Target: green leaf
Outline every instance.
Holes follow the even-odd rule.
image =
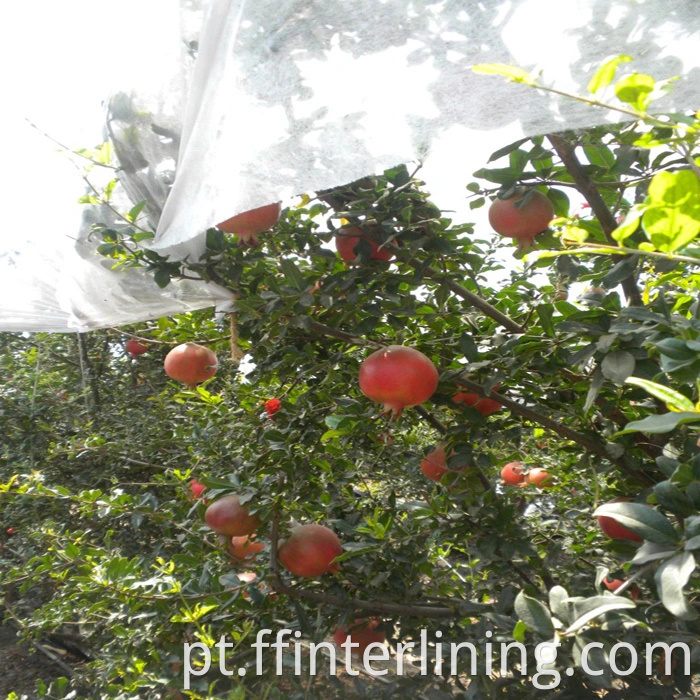
[[[642,504],[636,503],[618,502],[620,503],[608,503],[598,507],[593,514],[595,517],[602,516],[611,517],[625,527],[639,535],[645,540],[662,544],[676,545],[679,540],[678,534],[673,526],[664,515],[650,507]]]
[[[521,643],[525,643],[525,636],[527,629],[527,627],[523,621],[519,620],[516,624],[513,630],[513,636],[514,640]]]
[[[651,561],[655,561],[661,559],[665,559],[673,555],[677,551],[671,548],[666,544],[660,544],[653,542],[644,542],[638,549],[631,561],[633,565],[642,565]]]
[[[693,504],[683,491],[670,481],[666,480],[657,484],[654,488],[653,492],[660,505],[665,509],[684,518],[695,514],[696,510]]]
[[[628,377],[634,372],[635,366],[635,357],[629,352],[620,350],[607,354],[604,358],[601,364],[601,369],[605,377],[617,384],[623,384]]]
[[[697,535],[688,539],[685,544],[684,549],[687,551],[691,551],[695,550],[700,549],[700,535]]]
[[[570,622],[569,615],[569,595],[565,588],[561,586],[554,586],[549,592],[549,603],[551,611],[556,618],[567,624]]]
[[[660,566],[655,575],[657,590],[661,601],[668,611],[682,620],[696,620],[699,614],[690,606],[683,592],[684,587],[696,568],[695,557],[689,552],[683,552]]]
[[[135,206],[130,209],[126,216],[128,220],[133,222],[138,216],[141,212],[146,204],[146,200],[141,200],[143,201],[138,202]]]
[[[611,234],[612,238],[621,244],[628,238],[635,233],[639,226],[643,214],[646,208],[641,205],[637,205],[630,210],[625,217],[624,221]]]
[[[692,412],[696,411],[693,403],[683,395],[676,391],[667,387],[645,379],[634,377],[630,377],[625,380],[625,383],[640,387],[648,393],[664,402],[669,410]]]
[[[588,84],[587,89],[590,93],[594,94],[612,83],[619,65],[633,60],[631,56],[620,54],[607,59],[596,71]]]
[[[580,601],[575,602],[573,606],[573,615],[574,621],[566,630],[564,634],[568,635],[574,633],[582,628],[592,620],[614,610],[634,609],[636,606],[634,602],[620,596],[604,595],[602,596],[596,596]]]
[[[649,103],[649,98],[656,84],[655,80],[652,76],[645,74],[635,73],[618,81],[615,85],[615,93],[618,99],[623,102],[630,105],[640,112],[644,112]]]
[[[653,415],[649,416],[641,420],[628,423],[623,430],[617,432],[610,437],[614,438],[623,435],[635,432],[641,432],[651,434],[661,434],[670,432],[682,424],[692,423],[700,421],[700,413],[694,412],[673,412],[665,414]]]
[[[281,269],[288,283],[300,291],[306,287],[303,276],[295,262],[289,258],[281,258],[280,265]]]
[[[655,248],[660,251],[671,253],[685,246],[695,239],[700,232],[700,182],[694,172],[686,169],[674,172],[664,171],[656,174],[651,180],[648,193],[650,203],[645,211],[642,219],[644,228]]]
[[[516,141],[492,153],[487,162],[492,162],[499,159],[504,156],[508,155],[512,152],[519,148],[522,144],[526,143],[530,139],[528,137]],[[478,185],[476,185],[476,190],[471,191],[479,191]],[[466,187],[469,189],[469,186]]]
[[[171,277],[170,273],[165,269],[160,269],[156,270],[154,274],[154,279],[159,288],[164,288],[170,283]]]
[[[519,619],[525,623],[529,629],[549,639],[553,637],[555,632],[549,611],[540,601],[528,596],[521,591],[516,598],[514,604],[515,612]]]
[[[536,311],[543,329],[548,336],[554,337],[555,333],[552,318],[554,310],[553,306],[550,304],[541,304],[536,307]]]
[[[592,375],[590,385],[584,405],[583,410],[584,416],[588,413],[593,405],[603,385],[604,381],[603,373],[600,367],[596,367]]]
[[[505,77],[510,81],[531,85],[536,85],[536,81],[528,72],[521,68],[515,66],[504,64],[477,64],[472,67],[472,71],[478,74],[491,75],[499,75]]]

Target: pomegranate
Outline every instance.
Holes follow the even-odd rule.
[[[489,416],[502,408],[502,404],[491,398],[480,396],[474,393],[465,393],[461,392],[456,394],[452,398],[453,402],[458,403],[462,403],[474,408],[478,411],[485,417]],[[495,387],[496,391],[499,388]]]
[[[293,574],[301,577],[314,578],[328,572],[336,573],[340,566],[332,561],[343,552],[341,542],[333,531],[326,527],[316,524],[298,526],[292,529],[289,537],[281,543],[278,552],[279,560],[282,565]]]
[[[523,467],[520,462],[515,461],[504,465],[500,473],[504,483],[514,486],[522,484],[526,478],[523,472]]]
[[[461,465],[451,470],[446,466],[447,458],[443,443],[438,443],[433,451],[429,453],[422,459],[420,464],[423,474],[428,478],[439,483],[446,474],[461,471],[469,467],[466,465]],[[450,457],[456,453],[452,452]]]
[[[207,348],[195,343],[190,342],[177,346],[168,353],[164,362],[164,368],[167,375],[172,379],[182,382],[187,386],[191,388],[215,375],[218,364],[216,354]]]
[[[227,550],[231,557],[238,560],[251,560],[255,558],[257,554],[264,549],[264,545],[251,536],[244,535],[244,536],[231,537]]]
[[[504,199],[498,198],[494,200],[489,209],[488,214],[489,223],[500,236],[515,238],[518,242],[518,248],[525,249],[531,247],[534,238],[548,228],[550,222],[554,217],[554,209],[550,200],[543,194],[535,190],[527,191],[520,187],[515,193]]]
[[[525,477],[527,482],[527,483],[535,486],[540,489],[553,487],[554,485],[553,477],[545,470],[541,468],[532,468]]]
[[[335,242],[336,248],[341,258],[347,262],[354,262],[357,257],[354,248],[360,240],[366,241],[370,246],[371,250],[370,259],[375,260],[389,261],[394,257],[393,253],[389,251],[386,247],[379,249],[379,243],[369,237],[358,227],[348,227],[340,229],[335,237]]]
[[[134,338],[130,338],[125,345],[125,349],[129,355],[133,358],[143,354],[148,351],[148,346],[138,340]]]
[[[366,648],[373,643],[378,643],[383,644],[386,640],[386,634],[381,631],[376,631],[377,626],[382,622],[377,618],[370,618],[368,619],[359,619],[355,621],[347,628],[343,626],[339,627],[333,634],[333,638],[336,644],[340,647],[350,636],[350,642],[360,645],[357,647],[351,647],[352,653],[363,657]]]
[[[257,514],[250,514],[248,506],[240,504],[240,496],[231,494],[218,499],[208,507],[205,513],[206,524],[217,533],[232,537],[236,537],[252,534],[260,524],[261,520]]]
[[[281,212],[281,202],[277,202],[243,212],[217,224],[217,228],[225,232],[238,235],[240,242],[253,246],[259,245],[257,234],[271,229],[278,220]]]
[[[624,581],[617,579],[610,579],[606,576],[602,581],[602,582],[608,590],[613,592],[623,585]],[[636,584],[632,584],[628,590],[630,596],[633,600],[637,600],[640,594],[639,589]]]
[[[598,516],[597,519],[600,527],[604,534],[613,539],[626,540],[639,543],[643,542],[643,538],[634,532],[625,527],[610,516]]]
[[[438,386],[439,374],[431,360],[421,352],[409,347],[397,345],[392,345],[376,351],[364,360],[359,371],[359,388],[367,397],[384,405],[384,413],[390,414],[394,418],[398,418],[404,408],[420,404],[430,398]]]
[[[205,490],[206,490],[206,486],[200,482],[196,478],[191,480],[190,486],[191,500],[199,499],[202,495]]]

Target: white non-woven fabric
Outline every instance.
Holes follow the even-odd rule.
[[[110,90],[108,126],[131,200],[148,199],[147,214],[158,234],[149,245],[165,255],[197,257],[201,251],[206,228],[241,211],[303,193],[342,184],[403,162],[423,160],[423,176],[439,207],[460,210],[464,203],[464,185],[495,149],[518,138],[607,122],[620,115],[470,70],[475,63],[506,63],[541,72],[541,82],[580,95],[598,66],[611,54],[626,53],[634,59],[623,68],[653,75],[657,80],[681,75],[672,93],[653,107],[660,112],[697,109],[700,104],[700,16],[696,0],[488,0],[473,3],[459,0],[230,0],[154,0],[146,16],[140,17],[137,4],[125,4],[125,14],[133,10],[131,36],[119,37],[120,52],[138,52],[140,70],[126,78],[112,77],[103,87]],[[55,222],[63,233],[24,250],[20,257],[0,250],[0,262],[10,260],[22,281],[20,299],[4,300],[0,329],[81,330],[133,321],[227,301],[226,291],[202,285],[183,285],[171,296],[147,280],[137,284],[140,305],[124,293],[123,273],[108,272],[86,243],[66,243],[65,222]],[[105,44],[104,54],[89,59],[110,61],[114,47]],[[20,188],[42,187],[40,171],[32,183],[14,183]],[[44,292],[28,291],[41,278]],[[52,47],[34,45],[33,51],[50,51]],[[63,33],[60,42],[79,40]],[[46,120],[41,127],[51,134],[51,124]]]

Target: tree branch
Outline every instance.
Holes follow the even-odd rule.
[[[576,155],[574,146],[559,135],[551,134],[548,138],[554,149],[576,184],[579,191],[586,199],[599,222],[609,244],[615,245],[615,241],[610,234],[617,228],[617,222],[605,203],[596,185],[586,173]],[[633,274],[620,283],[627,298],[628,306],[642,306],[643,302]]]

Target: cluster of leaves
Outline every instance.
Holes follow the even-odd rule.
[[[647,116],[641,93],[647,82],[636,77],[616,89],[638,120],[615,127],[520,141],[499,150],[468,188],[476,209],[500,188],[522,183],[548,194],[560,219],[524,262],[503,263],[510,244],[454,224],[431,202],[423,184],[402,166],[291,206],[255,249],[214,228],[207,232],[205,255],[197,262],[169,260],[140,246],[150,235],[134,226],[138,204],[119,226],[95,226],[102,253],[121,265],[145,266],[160,287],[189,276],[215,282],[235,292],[235,324],[205,311],[128,330],[150,342],[149,353],[130,361],[115,331],[73,338],[3,336],[3,383],[2,524],[19,532],[1,552],[5,587],[17,585],[36,605],[6,603],[33,635],[65,625],[77,626],[95,658],[73,682],[79,696],[89,682],[105,698],[160,697],[182,687],[183,642],[203,642],[211,649],[214,671],[192,680],[191,697],[277,697],[292,693],[332,696],[339,680],[275,676],[273,663],[253,679],[255,632],[285,626],[316,643],[355,615],[377,615],[392,644],[415,641],[427,630],[430,669],[436,671],[436,631],[442,643],[492,644],[499,667],[499,643],[523,642],[528,658],[507,672],[487,674],[483,652],[474,677],[449,671],[394,678],[374,694],[415,695],[429,686],[437,698],[460,692],[466,697],[531,697],[538,644],[561,643],[558,659],[542,667],[559,675],[559,692],[568,697],[628,697],[633,692],[671,698],[689,692],[692,680],[682,661],[656,664],[650,675],[642,664],[623,677],[610,672],[610,649],[621,640],[642,651],[646,642],[695,642],[699,633],[695,555],[700,547],[700,458],[697,442],[700,325],[697,233],[700,229],[695,120]],[[370,348],[402,342],[426,353],[440,370],[440,385],[429,403],[390,424],[357,389],[357,369]],[[340,574],[304,582],[277,575],[271,538],[285,534],[293,522],[322,522],[336,530],[344,544]],[[266,548],[253,562],[234,563],[202,520],[204,502],[187,496],[192,476],[206,485],[205,499],[231,492],[242,493],[264,521],[258,533]],[[162,374],[162,357],[172,345],[189,340],[205,343],[220,355],[218,375],[193,391],[176,388]],[[396,252],[392,263],[369,260],[369,247],[358,246],[356,264],[345,265],[332,250],[333,232],[348,221]],[[421,475],[419,461],[440,440],[470,469],[438,486]],[[549,470],[557,482],[547,489],[503,487],[499,469],[513,459]],[[451,399],[459,391],[489,392],[496,386],[505,408],[488,417]],[[610,515],[645,539],[641,547],[603,537],[593,516]],[[246,680],[216,673],[220,635],[235,644],[225,659],[249,670]],[[229,351],[232,339],[248,357],[245,374]],[[598,193],[589,215],[576,210],[576,199]],[[607,575],[628,579],[613,595],[602,584]],[[573,290],[580,281],[600,290],[576,299]],[[581,650],[590,641],[600,645],[585,665]],[[617,495],[634,502],[599,506]],[[636,602],[626,595],[633,583],[642,593]],[[245,570],[259,576],[252,584],[237,576]]]

